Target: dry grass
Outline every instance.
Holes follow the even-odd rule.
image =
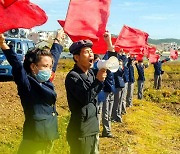
[[[116,137],[112,139],[106,138],[100,138],[100,153],[103,154],[170,154],[178,154],[180,150],[180,119],[178,115],[179,111],[174,112],[178,107],[180,94],[179,89],[179,81],[180,63],[168,63],[163,66],[165,71],[163,83],[163,91],[154,91],[152,88],[153,80],[153,68],[151,65],[146,71],[146,81],[145,94],[148,101],[142,100],[141,101],[137,100],[135,94],[134,106],[128,109],[128,113],[123,116],[123,123],[112,123],[112,132]],[[1,91],[0,98],[1,102],[0,107],[0,154],[15,154],[21,140],[22,131],[22,127],[24,119],[21,105],[20,104],[20,100],[17,94],[16,86],[13,81],[9,81],[5,82],[0,82],[0,87]],[[64,80],[67,73],[72,67],[73,63],[72,60],[61,60],[59,64],[54,82],[58,96],[57,101],[57,109],[59,113],[59,125],[60,139],[56,140],[53,153],[56,154],[65,154],[69,153],[69,148],[66,141],[66,129],[69,118],[69,113],[64,85]],[[172,105],[176,103],[176,106]]]

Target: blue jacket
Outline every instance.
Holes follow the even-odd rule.
[[[125,87],[125,83],[123,77],[124,72],[123,69],[119,68],[117,72],[114,73],[115,85],[116,88],[124,88]]]
[[[129,82],[129,69],[127,65],[128,63],[128,57],[127,59],[126,55],[121,55],[121,60],[123,61],[123,65],[124,69],[123,78],[125,83],[128,82]]]
[[[129,81],[128,82],[134,83],[135,79],[134,78],[134,68],[132,64],[133,58],[132,60],[129,56],[128,61],[127,67],[129,68]]]
[[[140,65],[136,63],[136,65],[135,63],[138,73],[138,80],[145,81],[144,70],[144,65]]]
[[[35,78],[30,75],[27,74],[21,62],[18,58],[16,53],[11,49],[8,49],[3,51],[8,61],[12,67],[12,75],[13,73],[15,83],[17,84],[18,94],[20,97],[22,106],[24,110],[25,120],[23,128],[23,139],[34,140],[38,140],[42,141],[47,140],[53,140],[58,138],[57,114],[55,105],[57,96],[52,83],[49,81],[43,83],[39,83]],[[63,47],[58,44],[54,43],[51,49],[51,51],[54,57],[54,61],[55,66],[52,68],[55,70],[62,48]]]
[[[158,62],[154,63],[154,67],[155,71],[154,73],[155,75],[159,75],[163,74],[164,71],[162,71],[162,64],[165,62],[170,60],[170,58],[167,58],[161,61],[156,61]]]
[[[114,73],[113,73],[108,70],[107,71],[107,76],[104,82],[104,92],[115,92],[116,89],[115,86]],[[115,52],[111,52],[109,51],[104,55],[103,59],[106,60],[107,60],[112,56],[118,57],[117,56],[119,55]]]

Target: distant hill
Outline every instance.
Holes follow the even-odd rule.
[[[167,43],[176,42],[179,46],[180,44],[180,39],[166,38],[168,39],[154,39],[148,38],[148,43],[157,45],[163,43]]]
[[[148,43],[157,45],[163,43],[167,43],[176,42],[179,46],[180,44],[180,39],[169,38],[163,39],[154,39],[148,38]],[[112,37],[118,37],[118,35],[112,34]]]

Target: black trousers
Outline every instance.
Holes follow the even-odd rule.
[[[70,154],[97,154],[98,152],[98,140],[97,135],[99,134],[96,134],[94,135],[80,138],[76,137],[69,137],[67,138],[69,146],[70,146]]]

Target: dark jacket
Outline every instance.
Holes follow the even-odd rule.
[[[134,75],[134,68],[132,64],[132,63],[134,59],[129,57],[128,60],[128,62],[127,66],[129,69],[129,81],[128,82],[134,83],[135,82]]]
[[[128,57],[127,59],[126,55],[121,55],[121,60],[123,61],[123,65],[124,69],[123,78],[125,83],[128,82],[129,82],[129,69],[127,65],[128,63]]]
[[[144,64],[142,65],[136,63],[136,65],[135,63],[138,73],[138,80],[145,81],[144,70],[145,67]]]
[[[123,78],[124,70],[121,68],[119,68],[117,72],[114,73],[115,85],[116,88],[124,88],[125,87],[125,83]]]
[[[165,62],[170,60],[170,58],[167,58],[161,61],[156,61],[158,62],[154,63],[154,67],[155,71],[154,74],[156,75],[160,75],[164,73],[164,71],[162,71],[162,64]]]
[[[65,81],[65,85],[67,94],[67,98],[70,111],[71,111],[71,115],[69,124],[67,130],[67,139],[70,140],[75,137],[83,137],[97,134],[99,131],[99,126],[97,116],[97,108],[96,110],[97,96],[98,94],[101,90],[103,86],[103,83],[96,79],[94,72],[90,69],[87,74],[87,75],[75,64],[74,68],[67,74]]]
[[[16,53],[11,49],[3,51],[8,61],[12,67],[12,75],[13,73],[15,83],[17,84],[18,94],[20,97],[22,106],[23,106],[25,116],[25,120],[23,128],[23,139],[34,140],[38,140],[42,141],[47,140],[52,140],[57,139],[59,135],[58,136],[57,114],[55,104],[57,95],[55,93],[53,84],[49,81],[41,83],[40,83],[33,77],[27,74],[21,62],[18,58]],[[53,44],[51,51],[53,53],[56,66],[59,58],[59,56],[62,50],[62,46],[58,44]]]
[[[107,71],[107,76],[104,82],[104,89],[103,87],[105,93],[106,92],[115,92],[116,88],[115,90],[115,86],[114,73],[113,73],[108,70]],[[118,57],[117,56],[119,55],[115,52],[111,52],[109,51],[104,55],[103,59],[106,60],[107,60],[112,56]]]

